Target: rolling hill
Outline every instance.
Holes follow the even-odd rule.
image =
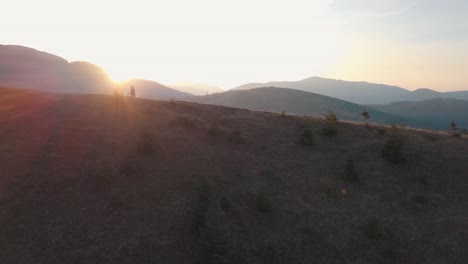
[[[445,134],[403,129],[395,132],[384,127],[366,127],[339,122],[337,137],[326,137],[318,133],[325,125],[321,119],[308,118],[175,101],[132,100],[104,95],[41,93],[34,91],[2,88],[0,99],[0,257],[3,264],[44,263],[52,264],[85,263],[400,263],[468,263],[467,200],[468,138],[452,138]],[[395,136],[404,140],[402,153],[407,163],[400,165],[393,164],[382,158],[381,150]],[[311,130],[315,139],[313,145],[302,145],[300,138]]]
[[[276,87],[296,89],[328,96],[359,104],[386,104],[399,101],[419,101],[439,97],[459,99],[468,99],[468,91],[448,92],[442,93],[427,89],[420,89],[413,92],[400,87],[381,84],[376,84],[364,82],[354,82],[316,77],[312,77],[297,81],[288,81],[261,83],[250,83],[232,89],[235,90],[242,90],[263,87],[268,87],[272,86]]]
[[[392,114],[404,116],[411,119],[420,120],[423,127],[439,129],[448,131],[451,120],[456,121],[459,128],[464,128],[468,129],[468,101],[464,100],[435,98],[437,99],[426,100],[419,102],[397,102],[386,105],[370,105],[370,107]]]
[[[329,111],[334,111],[340,119],[352,121],[362,121],[361,114],[364,110],[368,110],[371,115],[371,122],[376,122],[390,124],[410,124],[414,126],[421,125],[417,120],[410,120],[395,114],[390,114],[368,107],[352,103],[323,95],[292,89],[268,87],[245,90],[238,90],[198,97],[191,98],[190,101],[194,101],[200,103],[226,106],[261,111],[280,112],[284,111],[287,113],[299,115],[309,115],[319,117]]]
[[[8,45],[0,45],[0,86],[21,88],[55,92],[112,94],[115,88],[119,87],[103,69],[93,64],[86,62],[69,62],[64,59],[57,56],[22,46]],[[184,98],[190,95],[152,81],[138,80],[134,80],[135,86],[142,96],[146,96],[155,99],[173,99]],[[127,89],[127,85],[131,80],[123,83],[123,88]]]

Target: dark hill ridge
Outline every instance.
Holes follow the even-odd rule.
[[[453,120],[457,123],[459,128],[464,128],[468,129],[468,100],[447,99],[437,98],[436,99],[426,100],[419,102],[397,102],[386,105],[370,105],[370,107],[389,113],[392,113],[396,115],[401,115],[416,120],[420,120],[423,127],[435,129],[448,130],[450,122]]]
[[[414,126],[422,125],[419,121],[409,120],[400,115],[385,113],[367,106],[363,106],[323,95],[291,89],[272,87],[265,87],[246,90],[237,90],[231,91],[199,97],[194,97],[189,100],[201,103],[226,106],[260,111],[283,112],[299,115],[309,115],[319,117],[329,111],[334,111],[340,119],[352,121],[362,121],[361,114],[365,109],[371,113],[371,122],[391,124],[410,124]]]
[[[468,91],[447,92],[443,93],[434,91],[427,89],[417,90],[413,92],[400,87],[387,85],[364,82],[354,82],[316,77],[312,77],[297,81],[285,81],[262,83],[250,83],[232,89],[235,90],[243,90],[255,88],[272,86],[276,87],[296,89],[308,92],[316,93],[348,101],[359,104],[386,104],[399,101],[419,101],[438,97],[458,99],[468,99]]]
[[[466,138],[457,139],[441,134],[402,129],[399,133],[405,140],[403,154],[407,161],[407,165],[393,165],[380,157],[380,151],[390,135],[375,127],[367,129],[360,125],[338,123],[338,136],[331,138],[316,133],[325,126],[322,120],[208,105],[138,99],[131,101],[103,95],[57,94],[0,88],[0,255],[4,264],[48,263],[258,263],[466,263],[468,204],[467,194],[468,142]],[[355,170],[359,177],[359,183],[350,183],[344,180],[349,157],[354,159]],[[304,146],[299,143],[305,125],[315,132],[315,146]]]
[[[165,86],[153,81],[141,80],[130,80],[121,85],[115,83],[107,73],[101,68],[91,63],[78,61],[70,63],[64,59],[54,55],[26,47],[9,45],[0,45],[0,86],[7,87],[16,87],[21,88],[55,92],[112,94],[114,89],[122,85],[127,90],[131,81],[134,81],[134,85],[139,93],[147,98],[168,100],[166,99],[179,99],[189,97],[191,95]]]

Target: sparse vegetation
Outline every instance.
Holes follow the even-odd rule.
[[[390,130],[389,137],[385,143],[381,152],[381,156],[386,160],[394,164],[404,164],[406,163],[406,159],[403,154],[403,148],[405,143],[403,138],[398,132],[397,128],[393,125]]]
[[[364,125],[367,129],[369,127],[369,123],[368,122],[370,118],[370,115],[368,111],[366,110],[364,110],[361,114],[361,116],[363,120]]]
[[[379,135],[377,126],[366,129],[362,124],[338,123],[338,138],[325,139],[320,133],[324,123],[320,118],[288,116],[279,120],[277,114],[182,102],[173,107],[167,102],[135,99],[134,104],[117,104],[112,96],[53,94],[38,98],[27,94],[11,99],[8,91],[0,98],[0,160],[2,193],[0,197],[0,218],[5,228],[0,233],[0,253],[3,263],[28,263],[45,260],[51,263],[106,263],[114,260],[120,263],[336,263],[421,263],[429,261],[440,263],[466,263],[465,245],[464,199],[467,186],[467,140],[450,140],[447,121],[445,132],[394,128],[383,130],[383,135]],[[400,154],[411,163],[406,167],[397,167],[380,157],[384,145],[395,133],[405,140]],[[304,129],[314,130],[315,146],[307,150],[299,141]],[[240,128],[240,135],[248,140],[249,145],[233,145],[226,140],[235,127]],[[196,123],[197,130],[183,129],[170,121],[183,116]],[[210,125],[224,132],[214,141],[209,134]],[[32,106],[47,106],[40,111],[24,112]],[[146,147],[152,144],[153,154],[146,157]]]
[[[194,227],[202,246],[202,253],[203,263],[215,264],[222,263],[231,264],[238,263],[241,259],[238,252],[235,248],[233,239],[233,235],[231,231],[230,224],[227,220],[226,212],[231,209],[231,204],[225,195],[220,198],[213,185],[205,180],[201,180],[197,186],[197,198],[194,210]],[[220,203],[215,202],[218,198]]]
[[[272,211],[273,209],[273,205],[271,199],[266,193],[262,192],[261,192],[257,194],[256,199],[256,207],[257,211],[264,213],[268,213]]]
[[[179,117],[171,121],[171,124],[177,126],[187,129],[192,129],[196,127],[196,122],[191,118],[187,116],[181,116],[183,117]]]
[[[468,130],[464,128],[462,129],[461,130],[461,135],[465,135],[464,136],[468,135]]]
[[[367,238],[374,240],[382,240],[386,239],[390,237],[392,233],[391,232],[382,222],[379,218],[372,218],[364,225],[363,230],[363,231]]]
[[[266,181],[271,187],[278,187],[280,186],[282,182],[282,178],[278,175],[271,169],[261,170],[260,174]]]
[[[197,196],[194,208],[194,212],[193,227],[195,231],[200,232],[200,230],[204,225],[206,221],[206,214],[210,205],[211,187],[211,185],[204,179],[197,183],[196,190]]]
[[[211,125],[207,131],[207,134],[212,137],[219,137],[223,135],[224,135],[224,130],[222,129],[217,125]]]
[[[220,200],[220,205],[222,210],[226,212],[230,210],[232,207],[232,205],[230,201],[226,196],[222,196]]]
[[[300,142],[301,144],[306,146],[310,146],[315,144],[315,137],[314,133],[311,128],[306,128],[302,133],[300,138]]]
[[[142,133],[138,139],[137,144],[137,149],[140,154],[144,156],[149,156],[153,155],[155,150],[154,141],[154,137],[150,134],[146,133]]]
[[[345,180],[351,183],[354,183],[359,181],[359,176],[357,172],[355,167],[353,158],[351,157],[347,159],[344,175]]]
[[[461,136],[461,133],[458,132],[458,128],[456,122],[452,120],[450,126],[450,132],[449,132],[452,137],[457,137],[457,138]]]
[[[283,118],[286,117],[286,112],[283,110],[282,110],[279,116],[279,117]]]
[[[333,137],[337,135],[337,131],[338,119],[336,115],[333,111],[330,111],[324,115],[325,125],[325,126],[322,130],[322,134],[329,137]]]
[[[231,142],[237,144],[244,144],[246,141],[244,137],[242,136],[241,131],[237,128],[233,129],[227,138],[229,142]]]

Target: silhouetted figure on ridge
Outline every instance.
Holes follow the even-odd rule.
[[[132,86],[130,88],[130,94],[131,98],[135,98],[136,94],[135,88]]]

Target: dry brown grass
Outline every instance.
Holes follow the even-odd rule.
[[[2,263],[201,263],[206,249],[193,231],[193,220],[196,213],[197,184],[203,177],[216,186],[217,197],[214,204],[222,208],[220,197],[227,197],[230,205],[213,213],[213,219],[222,214],[222,222],[211,222],[215,230],[227,230],[229,261],[245,263],[467,263],[468,199],[466,193],[468,186],[468,138],[455,139],[447,135],[408,129],[399,129],[405,140],[403,151],[407,165],[394,165],[381,158],[380,152],[390,133],[380,133],[379,128],[339,122],[336,138],[316,137],[312,148],[304,148],[298,140],[303,132],[301,125],[318,132],[324,125],[323,120],[286,115],[280,119],[276,114],[181,102],[174,103],[139,99],[133,101],[117,100],[110,96],[42,94],[12,89],[0,89],[0,254]],[[349,156],[359,174],[359,184],[351,184],[342,178]],[[259,212],[256,207],[257,194],[266,194],[273,207],[269,213]],[[234,144],[225,138],[234,130],[239,130],[245,144]],[[153,152],[139,151],[139,145],[145,146],[149,137],[153,147]]]

